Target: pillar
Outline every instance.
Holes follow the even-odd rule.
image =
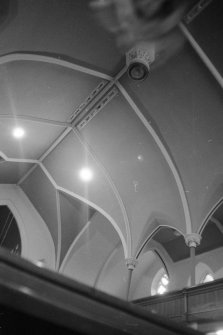
[[[200,245],[201,237],[201,235],[197,233],[190,233],[192,234],[187,234],[185,237],[185,241],[187,245],[190,249],[190,259],[191,271],[190,269],[191,275],[191,286],[195,286],[196,284],[195,271],[196,267],[196,263],[195,254],[196,256],[195,250],[198,245]]]
[[[129,295],[131,284],[132,275],[133,271],[135,268],[137,264],[137,260],[134,258],[128,258],[127,260],[126,258],[126,263],[128,271],[127,286],[126,294],[126,298],[127,300],[129,299]]]

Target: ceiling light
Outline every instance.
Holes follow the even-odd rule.
[[[25,133],[24,129],[20,127],[16,127],[16,129],[15,127],[12,133],[13,135],[16,139],[20,139],[24,137]]]
[[[223,335],[223,330],[221,329],[215,332],[217,333],[215,334],[219,335]]]
[[[79,176],[81,180],[86,182],[91,181],[93,177],[93,173],[91,169],[87,167],[83,168],[82,168],[79,173]]]
[[[148,75],[150,71],[150,67],[153,62],[154,62],[155,58],[155,50],[153,46],[151,45],[146,45],[141,43],[136,46],[130,50],[126,53],[126,64],[128,68],[128,73],[130,78],[137,81],[141,81],[145,79]]]

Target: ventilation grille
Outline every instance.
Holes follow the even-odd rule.
[[[102,81],[90,94],[79,106],[72,114],[68,120],[68,122],[72,123],[78,115],[82,114],[81,113],[90,102],[100,93],[107,83],[106,81]]]
[[[89,113],[85,116],[77,126],[78,131],[79,130],[83,129],[84,125],[85,127],[87,123],[95,117],[108,103],[109,102],[117,95],[118,91],[119,90],[115,87],[113,87],[100,101]]]

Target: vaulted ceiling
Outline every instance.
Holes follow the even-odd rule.
[[[222,25],[218,19],[210,29],[207,35],[205,23],[220,11],[221,1],[215,0],[191,22],[184,25],[187,37],[183,46],[162,66],[154,67],[145,82],[135,82],[129,78],[125,64],[125,54],[118,47],[114,36],[103,28],[89,5],[89,1],[77,0],[59,1],[55,0],[19,1],[11,0],[8,17],[0,28],[0,157],[0,184],[17,184],[22,188],[45,221],[53,238],[57,252],[58,268],[65,258],[68,263],[67,272],[73,267],[81,268],[79,257],[90,263],[86,258],[86,250],[95,251],[100,264],[96,267],[96,259],[92,261],[97,269],[94,279],[97,283],[97,275],[119,251],[122,244],[125,258],[135,256],[145,242],[159,226],[169,226],[184,234],[199,232],[213,207],[222,199],[223,185],[223,149],[222,115],[223,98],[220,84],[222,69],[219,54]],[[196,43],[201,47],[220,77],[218,83],[197,52]],[[88,184],[80,180],[79,172],[85,165],[93,170],[93,179]],[[12,137],[12,132],[16,125],[25,129],[25,137],[19,140]],[[86,216],[80,214],[80,202],[90,208],[90,214]],[[96,223],[88,235],[83,227],[92,219]],[[69,214],[76,217],[75,228],[71,224]],[[108,227],[108,235],[104,241],[104,226]],[[60,207],[62,219],[58,220],[58,202]],[[102,246],[98,250],[99,240]],[[75,252],[76,258],[70,258]],[[102,257],[107,245],[107,252]]]

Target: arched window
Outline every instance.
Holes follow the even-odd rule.
[[[21,254],[21,239],[19,229],[17,223],[13,214],[7,205],[0,205],[0,247],[9,250],[11,253],[19,255]]]
[[[163,294],[167,292],[168,292],[169,279],[168,275],[163,267],[157,273],[154,278],[152,283],[151,290],[151,295]]]
[[[206,273],[206,274],[203,278],[201,282],[201,283],[205,283],[209,282],[214,281],[214,276],[210,273]]]

